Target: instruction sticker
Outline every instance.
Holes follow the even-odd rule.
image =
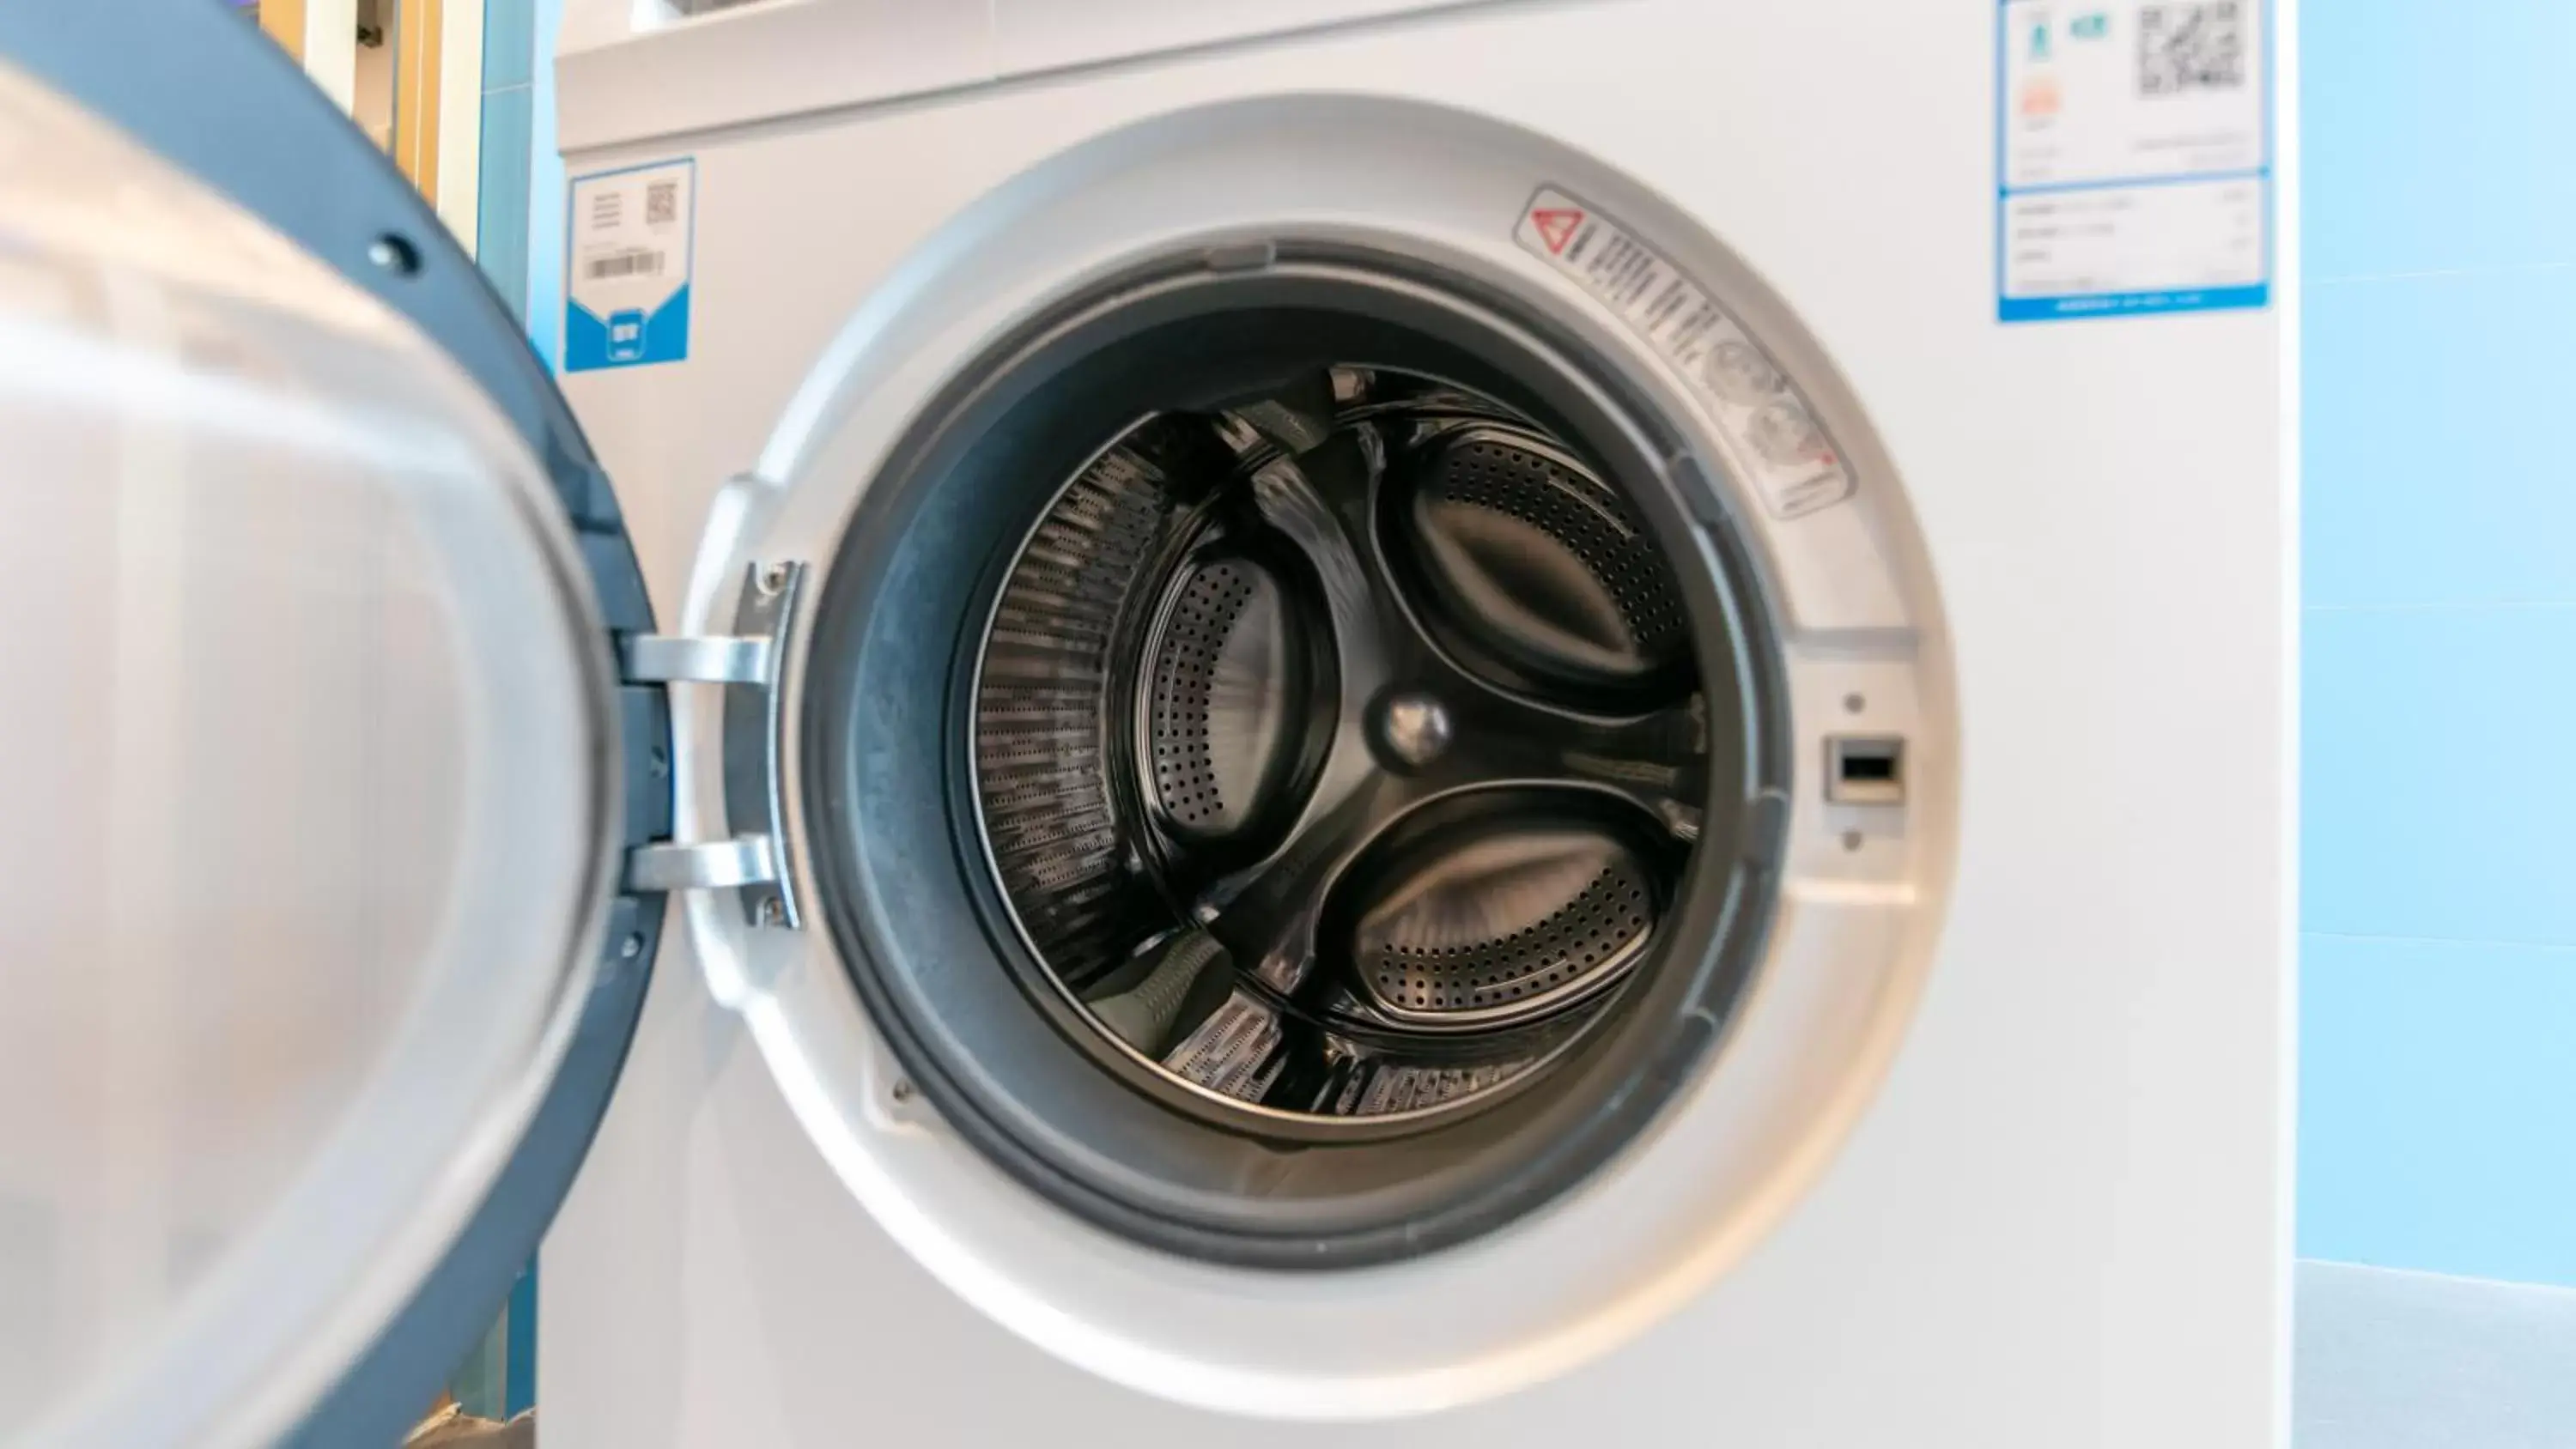
[[[2270,301],[2272,183],[2268,54],[2264,42],[2265,0],[2001,0],[1999,13],[1997,290],[2000,321],[2019,322],[2115,314],[2262,307]]]
[[[693,255],[695,166],[693,159],[680,159],[576,178],[570,184],[563,367],[569,372],[680,361],[688,356]]]
[[[1752,338],[1700,285],[1613,220],[1558,189],[1543,186],[1526,205],[1514,233],[1519,244],[1586,288],[1687,378],[1734,448],[1735,460],[1774,514],[1785,519],[1815,512],[1851,496],[1855,482],[1841,454],[1803,396]]]

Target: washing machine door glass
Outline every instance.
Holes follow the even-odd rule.
[[[512,322],[403,181],[255,29],[211,4],[12,7],[0,16],[0,512],[0,1022],[0,1441],[111,1445],[395,1442],[491,1320],[587,1145],[633,1025],[658,913],[619,886],[625,838],[655,829],[656,696],[618,686],[608,629],[643,630],[641,589],[605,487]]]

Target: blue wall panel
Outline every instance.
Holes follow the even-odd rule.
[[[2564,744],[2576,713],[2576,467],[2565,439],[2576,380],[2576,5],[2561,0],[2318,0],[2303,7],[2305,579],[2302,1065],[2299,1248],[2304,1255],[2458,1274],[2576,1284],[2576,775]]]

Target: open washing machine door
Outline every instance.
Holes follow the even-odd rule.
[[[0,793],[8,820],[0,939],[0,1441],[72,1445],[392,1444],[489,1325],[572,1179],[623,1061],[660,935],[661,898],[629,880],[628,853],[668,831],[668,753],[661,691],[620,685],[615,642],[650,631],[642,583],[605,479],[516,325],[405,180],[260,33],[223,6],[181,2],[0,6],[0,434],[12,451],[0,506]]]

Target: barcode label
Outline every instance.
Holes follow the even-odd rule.
[[[659,275],[665,268],[665,253],[656,249],[630,249],[587,259],[584,264],[584,275],[591,280]]]
[[[2195,91],[2240,89],[2247,83],[2247,51],[2242,0],[2186,0],[2182,3],[2148,3],[2139,10],[2137,50],[2137,90],[2141,97],[2177,95]]]
[[[695,162],[678,157],[571,179],[565,273],[563,369],[568,372],[681,362],[689,357],[692,298]]]
[[[1841,502],[1854,492],[1854,478],[1806,401],[1757,342],[1694,279],[1611,219],[1554,188],[1542,188],[1524,209],[1514,235],[1525,248],[1582,284],[1685,377],[1734,446],[1734,457],[1776,515],[1791,519]]]

